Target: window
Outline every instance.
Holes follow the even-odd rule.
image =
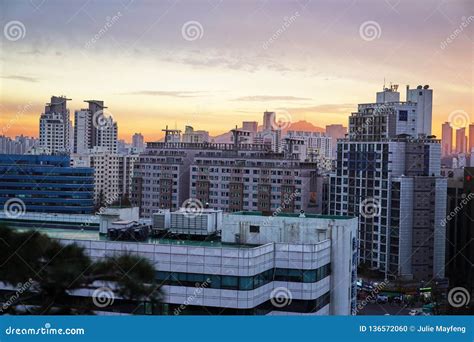
[[[408,117],[408,111],[406,110],[400,110],[399,113],[399,121],[407,121]]]
[[[250,233],[259,233],[260,231],[260,227],[256,225],[250,225]]]

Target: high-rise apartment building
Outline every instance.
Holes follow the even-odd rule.
[[[331,138],[332,142],[332,155],[335,159],[337,148],[337,140],[345,138],[345,137],[347,133],[347,128],[340,124],[333,124],[331,125],[327,125],[326,128],[326,136]]]
[[[467,167],[457,174],[448,179],[448,193],[447,210],[448,214],[444,222],[446,226],[447,233],[446,242],[446,273],[452,287],[460,286],[465,288],[474,296],[474,194],[474,167]]]
[[[465,154],[467,145],[467,143],[466,145],[467,139],[465,131],[465,127],[463,127],[456,130],[456,153],[461,154]]]
[[[51,96],[51,102],[46,104],[44,113],[41,114],[39,124],[39,143],[44,152],[50,154],[55,154],[70,153],[70,116],[69,109],[67,109],[67,101],[70,100],[63,96]]]
[[[117,153],[118,149],[117,137],[118,135],[118,128],[117,124],[107,112],[107,111],[103,101],[93,100],[86,101],[89,106],[88,108],[75,111],[74,140],[74,153],[82,154],[97,147],[105,149],[111,153]]]
[[[470,124],[469,127],[469,138],[468,153],[471,154],[473,153],[474,145],[474,124]]]
[[[37,146],[38,142],[38,139],[31,137],[27,137],[22,135],[17,137],[16,136],[14,140],[9,137],[4,136],[0,136],[0,154],[25,154],[30,152],[33,147]]]
[[[359,261],[370,268],[380,270],[387,278],[400,277],[421,279],[444,278],[444,250],[445,232],[441,224],[446,212],[446,180],[440,176],[441,142],[430,137],[429,124],[425,121],[432,116],[428,111],[431,101],[432,93],[419,87],[413,90],[407,89],[407,101],[401,102],[395,88],[383,90],[390,95],[377,94],[378,103],[360,104],[356,113],[352,113],[349,119],[349,138],[338,143],[336,173],[331,176],[330,191],[330,213],[335,215],[359,216]]]
[[[332,145],[333,141],[331,137],[327,137],[325,133],[317,132],[293,131],[287,131],[287,138],[297,138],[302,139],[307,147],[307,157],[310,161],[312,159],[316,160],[316,157],[321,156],[325,158],[332,159],[333,157],[333,150]]]
[[[132,137],[132,148],[136,151],[140,152],[144,150],[145,146],[144,139],[143,135],[140,133],[135,133]]]
[[[271,130],[275,128],[276,124],[275,119],[276,121],[276,113],[274,112],[270,112],[266,111],[264,112],[263,121],[263,130]]]
[[[148,217],[159,209],[179,209],[187,199],[197,199],[211,208],[223,210],[229,212],[244,210],[299,212],[300,210],[315,211],[316,205],[315,200],[317,191],[317,163],[302,162],[293,156],[273,152],[267,145],[240,143],[237,136],[234,144],[184,143],[148,143],[147,148],[135,165],[132,196],[133,202],[140,206],[142,214]],[[233,130],[234,136],[248,132]]]
[[[453,150],[452,146],[453,138],[453,129],[448,121],[442,124],[442,140],[441,138],[442,146],[442,157],[450,156],[452,154]]]

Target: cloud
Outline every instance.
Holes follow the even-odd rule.
[[[309,98],[290,96],[273,96],[260,95],[256,96],[250,96],[240,97],[232,100],[235,101],[247,101],[258,102],[279,101],[301,101],[311,100],[313,99]]]
[[[305,107],[287,108],[286,109],[292,112],[299,113],[297,112],[305,113],[310,112],[326,114],[330,113],[337,114],[341,114],[348,115],[352,112],[357,111],[357,104],[343,103],[341,104],[322,104],[314,106]]]
[[[122,93],[121,95],[134,95],[155,96],[160,96],[173,97],[182,98],[199,97],[205,95],[205,92],[199,91],[173,91],[153,90],[144,90],[140,91],[126,93]]]
[[[0,76],[0,78],[14,80],[28,82],[33,82],[31,83],[38,82],[38,79],[36,78],[26,76],[10,75],[8,76]]]

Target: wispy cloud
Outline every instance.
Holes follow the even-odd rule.
[[[38,82],[38,79],[33,77],[24,76],[14,75],[11,75],[7,76],[0,76],[0,78],[14,80],[26,82]]]
[[[275,96],[260,95],[256,96],[250,96],[240,97],[232,100],[235,101],[240,101],[259,102],[282,101],[302,101],[313,100],[310,98],[301,97],[289,96]]]
[[[199,97],[207,94],[205,93],[207,92],[199,91],[175,91],[153,90],[143,90],[141,91],[131,92],[127,93],[123,93],[120,95],[134,95],[155,96],[160,96],[171,97],[182,98]]]
[[[285,108],[288,110],[295,113],[308,113],[310,112],[322,114],[341,114],[348,115],[352,112],[357,111],[357,104],[343,103],[341,104],[323,104],[312,106],[307,107]]]

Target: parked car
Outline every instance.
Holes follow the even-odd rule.
[[[377,295],[377,303],[387,303],[388,301],[388,296],[384,295]]]

